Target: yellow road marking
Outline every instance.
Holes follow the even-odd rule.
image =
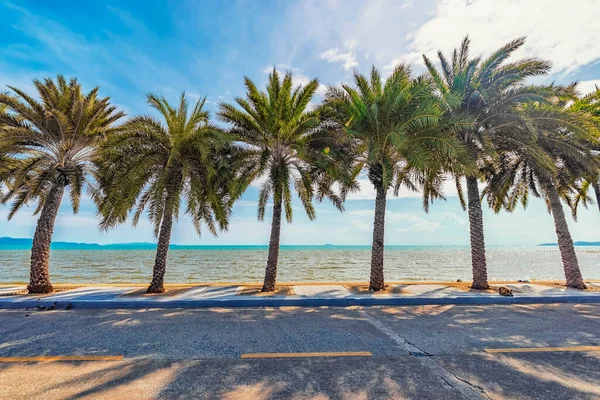
[[[314,357],[363,357],[372,356],[371,352],[306,352],[304,353],[246,353],[241,355],[241,358],[245,359],[252,358],[291,358]]]
[[[45,362],[68,361],[118,361],[123,359],[123,355],[118,355],[116,356],[45,356],[23,357],[0,357],[0,363],[27,362]]]
[[[574,347],[550,347],[528,348],[488,348],[484,349],[485,352],[490,353],[508,353],[531,352],[563,352],[586,351],[600,351],[600,346],[576,346]]]

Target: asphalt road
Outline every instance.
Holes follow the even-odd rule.
[[[0,384],[0,399],[39,398],[50,399],[119,398],[320,399],[428,399],[511,399],[600,399],[600,304],[563,305],[530,306],[449,306],[318,308],[161,310],[110,310],[0,311]],[[43,356],[124,357],[115,361],[72,361],[38,362]],[[15,362],[17,357],[31,357],[31,362]]]

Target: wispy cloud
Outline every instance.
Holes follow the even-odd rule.
[[[347,200],[371,200],[376,198],[376,191],[372,183],[362,174],[357,181],[360,190],[348,194]],[[387,199],[402,198],[421,198],[423,194],[419,191],[414,191],[402,186],[399,191],[398,196],[395,196],[393,189],[389,189],[387,193]],[[452,178],[448,176],[441,189],[442,194],[446,197],[453,197],[458,195],[455,182]]]
[[[448,212],[443,214],[443,221],[448,221],[453,224],[464,225],[466,225],[468,221],[465,218],[461,217],[460,218],[457,214]]]
[[[409,213],[395,212],[387,210],[386,213],[386,225],[389,230],[400,232],[411,231],[434,231],[442,228],[441,222],[439,221],[424,218],[415,214]],[[369,209],[365,209],[361,210],[356,210],[348,212],[351,223],[356,229],[369,230],[373,230],[373,225],[374,211]]]
[[[276,64],[274,68],[280,72],[291,71],[293,75],[292,76],[292,83],[294,87],[305,86],[309,83],[316,78],[311,78],[302,71],[301,69],[290,66],[287,64]],[[325,94],[327,90],[326,86],[320,83],[317,88],[315,95],[321,96]],[[273,70],[273,66],[267,67],[262,71],[266,74],[270,74]]]
[[[294,85],[304,85],[317,76],[321,82],[313,106],[325,92],[325,85],[351,81],[349,74],[353,69],[365,71],[372,63],[379,68],[392,67],[400,62],[411,63],[416,74],[422,70],[421,53],[432,55],[439,49],[449,53],[467,33],[472,37],[472,54],[488,54],[510,39],[527,34],[527,43],[517,56],[539,56],[554,62],[554,74],[547,78],[561,83],[581,79],[580,93],[591,92],[600,75],[600,8],[595,0],[564,1],[560,0],[442,0],[435,2],[372,0],[307,0],[296,2],[276,2],[269,8],[261,2],[233,2],[226,8],[216,2],[146,2],[141,13],[133,3],[110,0],[86,3],[81,7],[42,7],[12,0],[0,1],[0,13],[7,22],[0,41],[0,91],[8,83],[33,94],[32,79],[53,76],[58,72],[79,78],[87,90],[99,84],[100,92],[129,114],[152,112],[147,106],[144,95],[151,91],[174,100],[184,89],[193,100],[206,96],[212,103],[221,98],[227,101],[244,93],[243,75],[251,76],[262,88],[266,80],[265,65],[294,71]],[[454,183],[449,179],[443,189],[449,201],[434,204],[429,215],[422,213],[419,194],[402,188],[399,200],[389,201],[388,238],[393,243],[445,243],[468,242],[467,215],[460,212]],[[295,198],[295,223],[284,228],[284,241],[291,243],[328,243],[334,236],[336,243],[367,244],[371,239],[375,190],[364,174],[360,179],[361,191],[350,195],[346,207],[349,212],[340,214],[326,202],[319,206],[317,223],[309,223]],[[197,238],[187,217],[182,216],[174,232],[175,243],[267,243],[270,224],[256,222],[257,187],[264,180],[257,180],[236,207],[229,231],[216,240],[207,235]],[[495,215],[485,208],[486,237],[492,243],[552,240],[553,228],[542,203],[533,201],[527,212]],[[59,217],[56,236],[62,240],[109,241],[153,240],[152,231],[122,226],[101,237],[97,232],[93,203],[84,198],[81,214],[73,217],[66,201]],[[4,235],[32,236],[36,218],[31,215],[32,209],[24,209],[13,222],[0,221],[0,232]],[[581,211],[588,216],[571,225],[575,238],[594,241],[599,215],[591,209]],[[349,214],[355,207],[370,207],[361,214]],[[268,24],[275,33],[266,35],[261,27]],[[0,218],[5,218],[8,205],[0,206]],[[95,23],[87,23],[91,15]]]
[[[319,58],[326,60],[328,63],[340,63],[345,71],[349,71],[359,66],[359,64],[353,51],[349,50],[345,52],[336,47],[337,48],[331,48],[320,54]]]
[[[580,94],[581,95],[585,95],[595,91],[599,88],[600,88],[600,79],[593,79],[595,80],[590,80],[580,81],[578,85],[578,90]]]
[[[517,56],[534,56],[552,60],[554,72],[569,72],[600,58],[600,23],[600,8],[596,0],[580,0],[572,2],[560,0],[506,0],[501,2],[494,0],[442,0],[438,4],[432,18],[417,29],[411,37],[411,51],[406,58],[414,58],[411,54],[423,54],[434,55],[438,49],[448,52],[459,45],[462,38],[468,34],[472,39],[472,49],[475,54],[482,53],[487,55],[512,39],[526,35],[528,40]]]

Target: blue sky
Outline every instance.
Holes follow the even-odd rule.
[[[33,93],[31,80],[61,74],[78,77],[88,89],[96,85],[128,114],[148,113],[144,95],[150,91],[174,100],[183,91],[193,98],[207,96],[209,109],[214,112],[217,101],[228,101],[243,93],[244,74],[263,85],[267,70],[273,66],[294,71],[297,85],[316,77],[326,86],[349,80],[353,70],[365,71],[374,64],[385,72],[401,61],[413,63],[416,73],[422,70],[420,54],[434,55],[437,48],[449,53],[467,33],[472,37],[472,52],[487,54],[509,40],[526,34],[528,42],[517,56],[539,56],[553,61],[553,73],[542,81],[562,83],[579,80],[583,93],[600,84],[600,5],[597,1],[519,0],[370,1],[158,1],[0,1],[0,86],[12,85]],[[447,187],[447,201],[436,202],[427,215],[414,194],[404,193],[388,202],[386,240],[387,244],[468,244],[467,216],[460,207],[451,183]],[[317,206],[317,221],[310,223],[297,203],[293,224],[283,226],[282,244],[370,244],[374,193],[367,180],[362,180],[363,190],[350,198],[343,215],[326,203]],[[542,202],[533,200],[527,210],[497,215],[484,208],[486,240],[491,245],[528,244],[555,241],[552,219]],[[235,208],[229,231],[216,239],[207,234],[198,239],[188,219],[182,215],[174,230],[173,244],[268,244],[270,223],[256,221],[257,188],[252,186]],[[149,223],[143,220],[135,230],[127,224],[104,234],[98,233],[94,205],[86,198],[78,215],[73,215],[66,200],[61,208],[54,236],[55,240],[104,243],[154,240]],[[0,206],[0,236],[32,237],[36,220],[31,209],[23,209],[12,221],[6,222],[7,206]],[[590,210],[580,210],[579,223],[570,222],[574,240],[599,240],[600,214],[594,204]]]

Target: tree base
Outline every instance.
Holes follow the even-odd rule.
[[[263,285],[261,292],[274,292],[275,290],[275,286],[271,286]]]
[[[385,284],[379,285],[370,284],[369,289],[369,291],[373,291],[375,292],[385,290]]]
[[[477,283],[473,282],[470,288],[476,290],[489,290],[490,288],[489,284],[487,282],[485,283]]]
[[[30,283],[27,287],[28,293],[31,294],[45,294],[52,293],[53,291],[53,287],[50,283],[39,285],[40,284],[36,285]]]
[[[583,290],[587,289],[587,285],[586,287],[585,283],[582,282],[580,283],[576,283],[566,284],[567,288],[571,288],[576,289]]]
[[[146,293],[152,294],[156,294],[165,293],[166,291],[164,287],[164,285],[152,284],[148,287]]]

